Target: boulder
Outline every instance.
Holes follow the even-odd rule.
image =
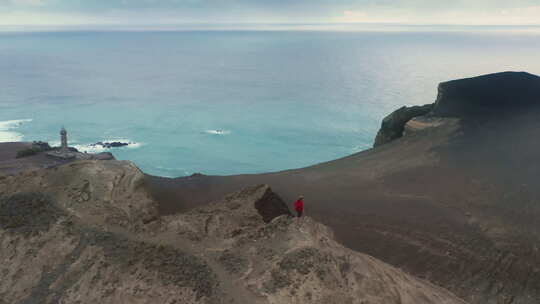
[[[115,160],[115,158],[112,153],[108,152],[101,152],[103,153],[95,154],[93,157],[93,159],[98,160]]]
[[[32,149],[35,149],[41,151],[48,151],[52,149],[52,148],[47,142],[39,141],[36,141],[32,142]]]
[[[223,200],[197,208],[187,213],[189,217],[196,219],[193,225],[195,227],[194,234],[201,235],[227,237],[234,235],[248,227],[252,227],[269,223],[274,219],[280,216],[284,215],[288,217],[292,215],[286,203],[276,194],[271,189],[268,185],[259,185],[254,187],[249,187],[239,191],[227,195]]]

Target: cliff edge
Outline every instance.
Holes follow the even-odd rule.
[[[266,185],[251,187],[228,195],[224,198],[181,214],[163,215],[158,212],[159,203],[148,194],[144,174],[131,163],[123,161],[79,161],[54,168],[22,173],[14,176],[0,177],[0,286],[0,303],[247,303],[308,303],[455,304],[464,302],[445,290],[409,275],[372,257],[350,250],[337,243],[330,229],[308,217],[298,220],[291,217],[287,205]]]

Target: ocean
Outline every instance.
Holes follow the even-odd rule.
[[[90,152],[110,151],[119,159],[133,160],[145,173],[170,177],[186,176],[195,173],[222,175],[275,171],[307,166],[342,157],[370,148],[383,117],[401,106],[431,103],[436,99],[438,82],[506,70],[523,71],[540,74],[540,36],[538,32],[490,30],[412,31],[225,30],[155,31],[94,31],[0,32],[0,142],[42,140],[58,146],[60,128],[65,125],[71,146]],[[90,145],[100,141],[123,141],[131,143],[128,147],[106,149]]]

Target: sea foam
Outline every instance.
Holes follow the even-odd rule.
[[[19,119],[21,120],[16,120],[0,121],[0,142],[17,142],[22,141],[23,137],[24,136],[20,133],[12,130],[16,129],[26,122],[30,122],[33,120],[31,119]]]
[[[227,135],[231,133],[231,131],[227,130],[216,129],[214,130],[206,130],[204,133],[215,135]]]

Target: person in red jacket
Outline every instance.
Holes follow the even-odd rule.
[[[297,200],[294,205],[294,208],[297,214],[298,219],[299,218],[302,216],[304,209],[304,197],[302,196],[300,196]]]

